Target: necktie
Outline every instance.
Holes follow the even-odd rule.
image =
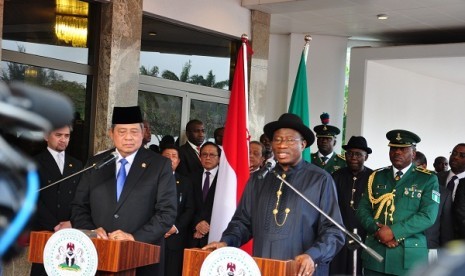
[[[59,152],[58,154],[57,152],[57,164],[61,173],[62,174],[63,174],[64,166],[64,159],[63,152]]]
[[[126,172],[125,165],[129,162],[124,158],[119,161],[121,164],[121,166],[118,172],[117,177],[117,201],[119,201],[120,195],[124,186],[124,185],[126,178]]]
[[[322,164],[325,165],[327,160],[328,160],[328,157],[324,156],[322,158],[321,156]]]
[[[453,193],[455,186],[455,180],[458,178],[455,174],[450,180],[447,185],[447,189]]]
[[[396,181],[400,180],[402,175],[403,175],[403,172],[401,171],[397,171],[396,174],[395,179]]]
[[[209,177],[211,173],[207,171],[207,172],[204,173],[206,174],[205,178],[202,191],[203,193],[203,201],[205,201],[208,194],[210,184],[210,180]]]

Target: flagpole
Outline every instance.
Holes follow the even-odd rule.
[[[305,35],[304,39],[305,43],[304,48],[304,55],[305,65],[307,61],[307,59],[309,46],[310,42],[312,39],[313,38],[309,35]]]
[[[243,57],[243,62],[244,82],[244,89],[245,105],[246,111],[245,109],[246,126],[247,131],[248,129],[248,90],[248,65],[247,67],[248,63],[247,64],[248,58],[248,51],[247,47],[248,43],[248,38],[247,34],[242,34],[241,39],[242,43]]]

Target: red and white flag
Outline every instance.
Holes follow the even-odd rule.
[[[247,57],[252,54],[252,50],[249,46],[246,36],[242,36],[242,45],[239,50],[234,75],[228,109],[225,126],[223,142],[223,150],[220,160],[215,197],[210,225],[209,242],[214,241],[219,241],[222,233],[226,228],[233,215],[249,178],[249,149],[248,112]],[[243,249],[251,253],[250,249]]]

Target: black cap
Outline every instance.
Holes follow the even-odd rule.
[[[312,145],[315,139],[314,135],[310,128],[303,124],[302,119],[298,116],[294,114],[290,113],[284,113],[279,117],[278,121],[270,122],[264,126],[264,132],[266,136],[270,139],[272,139],[274,132],[279,129],[284,128],[290,128],[295,130],[299,132],[307,142],[306,148]]]
[[[421,141],[420,137],[414,133],[409,131],[400,129],[395,129],[397,130],[392,130],[387,133],[386,137],[389,141],[389,142],[388,146],[397,147],[407,147],[414,146]]]
[[[316,137],[334,137],[340,133],[340,132],[339,128],[335,127],[336,126],[329,125],[330,117],[328,113],[322,113],[322,115],[320,115],[320,120],[321,118],[322,125],[315,126],[313,130],[315,131],[316,135]]]
[[[128,107],[114,107],[113,109],[112,120],[112,124],[125,124],[142,123],[143,121],[140,108],[139,106],[132,106]]]
[[[348,145],[344,145],[341,147],[345,150],[354,149],[359,149],[363,150],[368,153],[366,154],[370,154],[372,153],[372,149],[367,146],[367,142],[365,138],[362,136],[352,136],[347,144]]]

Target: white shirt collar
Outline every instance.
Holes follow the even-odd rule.
[[[411,168],[413,164],[414,163],[410,163],[410,165],[399,171],[403,172],[402,173],[402,177],[401,175],[402,178],[408,171]],[[393,176],[395,177],[397,172],[400,170],[396,169],[393,165],[392,169],[393,167]]]
[[[325,156],[323,155],[318,151],[318,154],[319,158],[325,157],[329,158],[327,160],[331,159],[333,156],[334,155],[334,151],[329,154]]]

